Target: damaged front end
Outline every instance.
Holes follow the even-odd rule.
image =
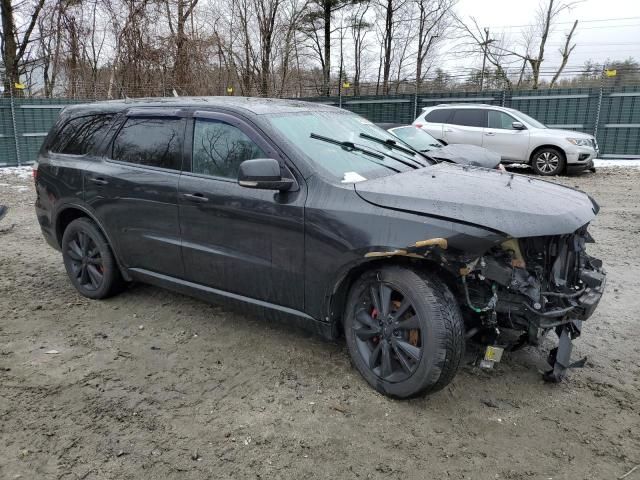
[[[572,234],[514,239],[509,239],[488,251],[483,255],[463,264],[459,269],[461,304],[465,306],[469,336],[477,335],[491,345],[500,345],[500,327],[524,332],[517,341],[502,346],[508,349],[513,350],[526,344],[536,345],[551,329],[555,330],[560,340],[558,347],[552,350],[549,359],[552,369],[544,375],[547,381],[560,381],[570,366],[571,341],[580,335],[582,322],[592,315],[603,294],[606,277],[601,261],[586,254],[585,245],[593,241],[585,225]]]

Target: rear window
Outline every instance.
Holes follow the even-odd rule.
[[[138,117],[129,117],[124,124],[114,139],[112,151],[112,159],[133,164],[177,170],[181,169],[183,125],[182,119],[168,118]]]
[[[437,109],[433,110],[426,115],[425,118],[426,121],[432,123],[448,123],[451,115],[452,111],[451,109]]]
[[[78,117],[72,119],[65,123],[52,139],[46,149],[51,152],[64,154],[77,155],[83,155],[92,152],[106,134],[110,126],[114,116],[113,114],[98,114],[93,115]]]
[[[455,109],[454,113],[450,122],[449,123],[456,125],[476,127],[484,127],[486,124],[486,111],[480,109],[466,108],[464,109]]]

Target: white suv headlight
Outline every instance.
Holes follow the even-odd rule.
[[[572,144],[578,146],[584,146],[588,147],[592,146],[592,143],[590,139],[576,138],[566,138],[567,141]]]

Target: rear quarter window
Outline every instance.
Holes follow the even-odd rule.
[[[112,114],[98,114],[73,118],[64,123],[60,129],[56,132],[48,142],[45,149],[54,153],[68,154],[73,155],[84,155],[93,151],[104,137],[111,125],[114,115]]]

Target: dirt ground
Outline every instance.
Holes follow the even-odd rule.
[[[60,254],[44,244],[33,210],[34,192],[31,180],[13,175],[0,176],[0,202],[11,208],[0,229],[13,228],[0,234],[0,479],[158,479],[287,478],[616,479],[640,463],[640,305],[640,170],[610,168],[559,180],[589,192],[603,207],[591,230],[597,242],[589,251],[604,260],[608,274],[608,291],[577,342],[573,358],[588,357],[586,368],[571,371],[569,380],[559,385],[544,384],[540,375],[550,344],[509,354],[494,371],[482,371],[472,366],[472,350],[452,384],[437,394],[418,400],[393,401],[370,389],[350,365],[344,342],[329,343],[284,324],[270,324],[183,296],[145,285],[135,285],[119,296],[106,301],[91,301],[78,295],[67,280]],[[640,467],[625,478],[640,479]]]

